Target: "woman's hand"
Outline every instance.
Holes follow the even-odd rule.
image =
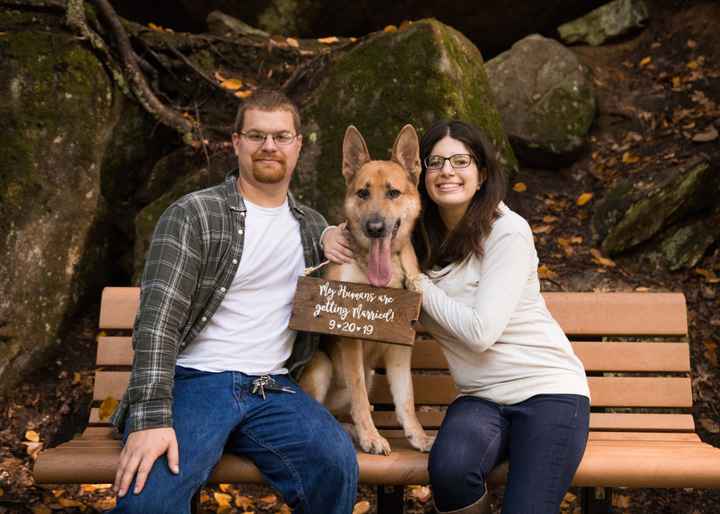
[[[323,250],[325,257],[335,264],[346,264],[354,261],[354,254],[348,231],[344,222],[337,226],[331,226],[323,233],[322,238]]]
[[[405,273],[405,284],[406,288],[413,291],[420,292],[419,282],[421,278],[421,272],[415,251],[412,244],[408,243],[401,249],[400,256],[401,265]]]

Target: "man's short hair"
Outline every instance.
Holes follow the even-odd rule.
[[[301,123],[299,111],[296,105],[283,93],[277,90],[265,89],[259,89],[250,97],[239,106],[237,113],[234,126],[234,132],[238,133],[243,127],[245,112],[250,109],[255,109],[267,112],[281,110],[290,112],[293,117],[294,128],[298,134],[301,132]]]

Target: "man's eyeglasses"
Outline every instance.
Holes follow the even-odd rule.
[[[259,145],[264,144],[267,138],[270,137],[274,143],[281,146],[289,145],[299,136],[286,131],[275,133],[266,133],[258,131],[250,131],[248,132],[239,132],[240,135],[245,138],[248,142]]]
[[[437,155],[432,155],[425,158],[424,163],[427,169],[433,171],[442,169],[446,160],[450,162],[451,167],[454,169],[466,168],[473,162],[473,156],[468,154],[455,154],[449,157],[445,157]]]

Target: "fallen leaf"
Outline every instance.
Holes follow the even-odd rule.
[[[423,504],[428,502],[432,497],[432,492],[429,486],[411,486],[409,489],[409,496],[413,497]]]
[[[233,95],[237,97],[243,99],[250,97],[253,93],[252,90],[246,90],[242,91],[236,91]]]
[[[48,507],[44,505],[40,504],[32,507],[32,510],[33,514],[52,514],[52,510]]]
[[[647,56],[640,61],[639,64],[641,67],[645,66],[651,63],[652,62],[652,58],[649,56]]]
[[[296,39],[291,37],[287,37],[286,40],[287,44],[292,47],[294,48],[298,48],[300,45],[299,46],[299,41]]]
[[[715,275],[714,271],[700,268],[695,268],[693,271],[697,274],[703,276],[707,282],[712,284],[716,283],[720,283],[720,279]]]
[[[339,42],[338,38],[334,36],[329,37],[319,38],[318,37],[317,41],[323,44],[333,44]]]
[[[220,86],[226,89],[233,91],[237,90],[241,88],[243,84],[241,80],[237,79],[227,79],[220,83]]]
[[[259,498],[259,501],[267,507],[271,506],[277,503],[278,499],[276,495],[269,495]]]
[[[583,206],[589,202],[593,197],[593,193],[589,192],[585,192],[580,195],[576,200],[576,205],[581,206]]]
[[[86,506],[82,503],[76,500],[68,498],[59,498],[57,501],[62,507],[67,508],[76,507],[81,508]]]
[[[675,90],[676,89],[680,88],[682,84],[682,80],[681,77],[677,76],[673,76],[675,77],[672,77],[672,86]]]
[[[386,32],[395,32],[398,30],[396,26],[391,24],[384,27],[383,31]]]
[[[214,498],[218,505],[218,509],[230,509],[231,507],[232,495],[219,492],[214,492],[213,494]]]
[[[513,190],[520,193],[527,191],[527,187],[525,183],[521,182],[514,183]]]
[[[538,275],[540,279],[552,279],[557,277],[557,273],[550,269],[547,265],[544,264],[538,267]]]
[[[32,442],[39,442],[40,438],[38,433],[32,430],[27,430],[25,433],[25,439]]]
[[[625,152],[622,158],[622,162],[626,164],[634,164],[640,161],[640,157],[636,155],[634,155],[630,152]]]
[[[219,71],[215,71],[213,76],[218,82],[222,82],[226,80],[227,80]]]
[[[582,244],[583,240],[583,237],[581,236],[572,236],[570,240],[572,244]]]
[[[114,412],[119,402],[114,398],[109,396],[104,399],[99,408],[99,417],[101,421],[107,420]]]
[[[695,70],[700,66],[699,62],[696,60],[691,60],[686,65],[688,69]]]
[[[551,232],[554,228],[553,226],[549,225],[542,225],[538,226],[533,226],[531,231],[535,234],[542,234]]]
[[[224,493],[230,493],[232,490],[232,484],[222,483],[218,485],[220,486],[219,487],[220,491]]]
[[[543,217],[543,221],[546,223],[553,223],[559,221],[559,218],[555,216],[551,215],[547,215]]]
[[[33,460],[37,459],[38,454],[39,454],[43,447],[43,442],[23,442],[22,444],[26,446],[26,452]]]
[[[254,500],[247,496],[239,496],[235,498],[235,506],[240,509],[247,510],[254,508]]]
[[[631,505],[631,501],[629,496],[622,494],[613,495],[612,502],[612,506],[616,508],[628,509]]]
[[[593,248],[590,251],[593,257],[593,260],[595,263],[605,267],[615,267],[616,263],[610,259],[603,256],[599,250]]]
[[[706,417],[702,417],[699,421],[703,428],[709,432],[714,433],[720,433],[720,425],[715,421],[711,419]]]
[[[705,340],[704,343],[705,349],[705,353],[704,351],[705,356],[714,368],[718,368],[718,364],[717,349],[718,343],[712,340]]]
[[[112,484],[81,484],[80,488],[80,492],[84,494],[90,494],[99,491],[110,489],[112,486]]]
[[[98,510],[103,511],[108,511],[112,509],[116,506],[116,497],[106,497],[98,500],[92,503],[93,507]]]
[[[691,138],[695,142],[708,142],[713,141],[718,138],[718,130],[712,125],[708,125],[708,127],[702,132],[696,134]]]
[[[649,292],[650,289],[648,287],[644,287],[640,286],[642,287],[636,287],[634,290],[637,292]]]
[[[283,504],[276,512],[276,514],[292,514],[292,511],[287,504]]]
[[[164,30],[162,27],[154,23],[150,22],[149,24],[148,22],[148,28],[152,29],[151,30],[163,32]]]
[[[370,505],[368,501],[361,501],[357,503],[356,503],[353,509],[352,514],[366,514],[370,509]]]
[[[75,385],[79,384],[82,380],[82,376],[79,372],[75,372],[74,371],[72,384]]]
[[[693,49],[697,47],[697,45],[696,41],[692,39],[688,39],[687,43],[687,47]]]

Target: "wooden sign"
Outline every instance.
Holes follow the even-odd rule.
[[[344,282],[308,277],[299,277],[289,327],[294,330],[313,332],[399,344],[410,346],[414,344],[415,334],[413,324],[419,316],[422,295],[407,290],[394,288],[381,288],[363,284]]]

